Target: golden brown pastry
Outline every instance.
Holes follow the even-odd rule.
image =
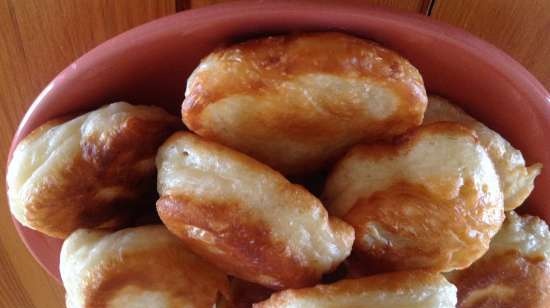
[[[281,308],[285,307],[300,308],[355,308],[359,307],[382,308],[454,308],[457,300],[456,295],[456,287],[448,282],[442,275],[433,273],[417,271],[399,272],[379,275],[356,279],[343,280],[330,285],[320,285],[310,288],[294,290],[290,289],[274,294],[266,301],[253,305],[254,308]]]
[[[537,163],[527,167],[521,152],[513,147],[510,143],[497,133],[475,119],[471,117],[458,107],[454,105],[447,100],[437,96],[430,96],[427,110],[425,114],[424,123],[427,124],[440,121],[448,121],[457,122],[471,129],[476,131],[480,143],[486,150],[494,164],[496,171],[500,178],[501,187],[504,194],[504,202],[505,210],[512,210],[520,206],[533,190],[535,178],[540,174],[542,165]]]
[[[286,175],[301,175],[322,168],[345,152],[348,147],[361,141],[370,141],[398,135],[410,128],[421,124],[427,101],[426,93],[421,76],[416,68],[396,53],[369,41],[341,33],[310,33],[295,35],[277,36],[248,41],[215,51],[205,58],[189,78],[182,113],[183,120],[189,129],[202,136],[239,150],[265,163]]]
[[[527,215],[522,217],[512,211],[507,213],[507,217],[502,228],[493,239],[488,253],[470,267],[464,270],[450,273],[449,278],[458,288],[458,308],[545,308],[550,307],[550,232],[546,223],[537,217]]]
[[[133,308],[144,307],[167,308],[186,307],[211,308],[221,295],[229,297],[229,284],[226,276],[218,270],[187,250],[179,240],[161,225],[152,225],[125,229],[112,233],[98,230],[80,229],[71,234],[65,241],[61,250],[60,265],[61,275],[66,292],[66,303],[68,308]]]
[[[301,287],[315,284],[322,274],[333,269],[349,255],[354,238],[353,228],[339,219],[329,216],[319,200],[302,187],[288,182],[282,175],[263,164],[241,153],[226,147],[203,139],[190,133],[175,133],[160,148],[157,157],[159,200],[156,205],[159,215],[168,228],[182,239],[190,249],[232,275],[253,282],[274,288]]]
[[[60,119],[45,123],[22,140],[17,146],[10,161],[7,173],[8,196],[11,212],[21,224],[54,237],[64,238],[78,228],[102,228],[117,227],[125,223],[136,211],[136,202],[154,187],[155,164],[154,159],[158,147],[178,125],[178,120],[158,107],[146,106],[135,106],[125,103],[114,103],[68,121]]]
[[[324,196],[329,212],[343,219],[355,227],[356,235],[355,247],[375,263],[378,268],[382,264],[389,270],[426,269],[443,272],[466,267],[483,255],[489,246],[490,239],[496,234],[504,218],[502,195],[497,176],[492,163],[473,131],[455,123],[436,123],[415,129],[393,144],[357,145],[339,162],[327,180]]]

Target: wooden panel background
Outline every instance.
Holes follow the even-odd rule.
[[[62,69],[85,52],[105,40],[121,32],[150,20],[173,13],[178,10],[200,7],[226,1],[222,0],[23,0],[0,0],[0,163],[1,174],[5,174],[5,162],[10,141],[18,123],[31,102],[45,85]],[[507,51],[541,80],[546,87],[550,88],[550,10],[550,1],[540,0],[516,1],[512,0],[369,0],[365,2],[413,12],[423,13],[466,29]],[[36,263],[18,238],[10,218],[4,191],[0,195],[0,224],[1,228],[0,239],[0,307],[64,307],[64,292]],[[3,175],[0,186],[5,187]]]
[[[366,3],[373,5],[377,5],[381,6],[390,7],[396,9],[409,11],[423,13],[427,10],[429,6],[432,1],[430,0],[359,0],[361,1],[353,0],[316,0],[317,2],[352,1]],[[219,3],[228,2],[233,0],[177,0],[178,4],[178,8],[184,9],[191,8],[198,8]]]
[[[432,8],[431,17],[451,24],[464,29],[492,43],[508,53],[524,66],[542,82],[546,89],[550,89],[550,1],[546,0],[445,0],[437,0]]]
[[[101,42],[119,33],[150,20],[173,13],[176,5],[172,0],[0,0],[0,166],[1,174],[5,174],[5,162],[10,141],[18,123],[31,102],[46,84],[60,71],[78,57]],[[62,288],[40,268],[19,239],[11,222],[4,191],[2,189],[0,216],[1,231],[0,238],[0,307],[5,308],[51,308],[64,307],[64,296]],[[5,187],[3,175],[0,186]]]

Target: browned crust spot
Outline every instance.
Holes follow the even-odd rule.
[[[492,214],[493,221],[486,221],[487,211],[492,211],[495,205],[480,197],[473,183],[467,180],[460,189],[458,197],[448,200],[429,191],[421,185],[407,182],[398,182],[382,191],[376,192],[369,197],[359,199],[343,219],[355,227],[356,236],[355,248],[363,254],[365,259],[375,264],[374,268],[387,270],[422,269],[438,271],[467,267],[480,255],[488,248],[490,238],[495,234],[499,225],[498,217]],[[439,122],[416,129],[390,143],[357,146],[348,153],[347,157],[364,156],[365,159],[385,159],[407,152],[425,136],[442,132],[446,135],[471,138],[473,143],[478,142],[474,131],[455,123],[447,122]],[[366,235],[373,235],[371,223],[375,223],[378,228],[389,234],[387,243],[370,244],[362,240]],[[441,183],[440,191],[451,191],[455,188]],[[469,235],[473,230],[479,236],[473,237]],[[501,221],[505,216],[501,213]]]
[[[189,79],[188,92],[181,109],[183,121],[191,130],[204,137],[237,149],[264,162],[282,173],[292,175],[303,175],[326,167],[344,154],[350,145],[393,137],[421,124],[427,101],[421,76],[411,64],[394,52],[381,47],[374,43],[352,36],[339,33],[311,33],[273,37],[249,41],[217,50],[202,61],[216,63],[210,68],[198,68]],[[204,116],[206,108],[211,106],[214,115],[217,107],[224,98],[240,95],[250,96],[258,103],[276,100],[292,103],[281,90],[281,83],[292,82],[307,74],[327,74],[336,77],[369,82],[387,90],[395,96],[397,106],[391,114],[381,120],[374,114],[365,114],[365,106],[353,100],[340,97],[318,101],[318,108],[324,110],[311,117],[311,107],[299,104],[273,106],[265,109],[265,113],[251,117],[246,111],[234,116],[239,118],[233,129],[243,133],[238,137],[230,137],[220,131]],[[292,142],[311,147],[312,152],[299,154],[291,160],[283,159],[279,142],[272,143],[275,154],[267,150],[265,140],[273,137],[281,142]],[[327,145],[324,149],[318,145]]]
[[[483,209],[492,205],[484,204],[483,199],[478,200],[473,184],[466,182],[460,192],[461,197],[450,200],[444,200],[427,191],[424,187],[404,182],[395,184],[386,190],[377,192],[367,199],[360,199],[343,219],[355,227],[358,239],[362,239],[366,235],[373,233],[368,227],[368,223],[374,223],[390,235],[388,243],[372,246],[361,240],[355,241],[355,247],[369,257],[382,263],[378,266],[395,270],[404,269],[425,269],[437,271],[446,270],[450,267],[466,267],[474,260],[471,255],[479,255],[487,249],[491,233],[495,233],[498,225],[490,222],[485,223],[481,220]],[[484,235],[479,238],[473,238],[468,235],[472,230]],[[454,242],[456,236],[460,243]]]
[[[335,166],[335,170],[341,162],[345,161],[347,157],[361,155],[358,157],[367,157],[370,159],[386,159],[387,157],[398,156],[409,151],[422,139],[430,135],[436,135],[442,133],[449,136],[471,138],[472,143],[479,143],[476,132],[460,124],[453,122],[437,122],[412,129],[405,134],[397,137],[390,141],[383,141],[367,144],[354,146],[339,163]]]
[[[133,167],[144,159],[154,159],[158,147],[179,124],[171,117],[161,121],[152,121],[135,118],[130,118],[104,143],[93,136],[81,142],[81,152],[65,168],[59,175],[49,177],[43,181],[44,186],[36,187],[36,191],[26,205],[27,209],[26,218],[32,227],[50,236],[64,238],[77,228],[91,228],[96,227],[109,228],[122,226],[131,220],[138,207],[142,206],[140,201],[143,197],[154,193],[155,168],[142,169]],[[37,138],[34,132],[28,137]],[[37,132],[43,132],[41,128]]]
[[[414,86],[423,85],[422,79],[417,69],[398,54],[373,42],[346,34],[332,32],[320,33],[299,34],[271,37],[253,40],[216,50],[209,56],[224,61],[225,68],[216,73],[226,74],[218,77],[225,82],[213,85],[207,81],[209,71],[198,75],[194,86],[182,105],[182,112],[185,122],[194,130],[199,128],[198,116],[208,104],[214,103],[230,94],[244,94],[273,91],[281,81],[290,80],[300,75],[311,73],[324,73],[348,77],[367,76],[394,89],[405,102],[411,102],[407,109],[424,110],[428,99],[417,96]],[[247,69],[250,73],[236,78],[231,72],[237,67]],[[424,101],[422,105],[413,104],[413,102]],[[405,82],[408,78],[415,84]],[[422,121],[421,115],[418,124]]]
[[[219,293],[223,294],[226,298],[230,298],[229,286],[226,276],[214,269],[199,258],[182,251],[181,247],[167,246],[154,250],[144,250],[128,252],[124,251],[118,256],[101,263],[87,278],[86,294],[83,296],[86,300],[85,307],[106,308],[111,300],[115,299],[118,292],[129,286],[133,286],[143,290],[162,292],[169,298],[169,307],[177,308],[188,302],[194,303],[194,307],[212,307],[216,301]]]
[[[345,279],[329,285],[319,285],[309,288],[294,290],[287,290],[273,294],[270,299],[253,305],[254,308],[283,307],[287,307],[292,303],[294,298],[300,298],[304,299],[311,298],[324,298],[328,300],[340,297],[351,297],[369,292],[384,294],[385,293],[393,293],[401,291],[410,291],[434,284],[440,284],[443,279],[439,274],[421,271],[411,271],[407,272],[400,272],[378,275],[356,279]]]
[[[218,202],[206,200],[198,200],[182,195],[176,196],[163,196],[157,202],[157,208],[160,217],[166,226],[183,240],[190,249],[232,275],[243,279],[261,284],[265,286],[278,289],[292,287],[302,287],[312,285],[319,280],[321,274],[303,264],[292,255],[290,250],[284,242],[274,240],[269,227],[249,213],[243,211],[241,206],[227,202]]]
[[[504,254],[481,259],[470,267],[462,271],[453,274],[449,280],[458,287],[458,308],[514,308],[518,307],[541,308],[550,307],[550,262],[546,260],[525,258],[515,251],[510,251]]]

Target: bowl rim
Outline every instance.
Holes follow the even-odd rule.
[[[202,20],[222,22],[242,18],[251,18],[261,16],[297,16],[306,11],[314,10],[320,14],[339,15],[368,18],[407,26],[415,32],[419,32],[458,47],[468,52],[469,56],[481,59],[499,73],[518,84],[518,89],[522,90],[524,95],[532,97],[545,97],[546,101],[534,106],[539,113],[537,115],[542,118],[550,118],[550,94],[546,89],[528,70],[506,53],[489,43],[464,30],[421,14],[408,12],[356,2],[336,3],[332,2],[328,3],[303,0],[292,1],[288,0],[272,2],[261,0],[244,0],[213,5],[180,12],[153,20],[121,33],[103,42],[81,56],[53,78],[39,94],[30,106],[21,120],[13,136],[6,162],[6,171],[16,145],[16,140],[21,140],[30,130],[27,123],[41,103],[54,89],[59,84],[70,83],[72,78],[78,74],[77,66],[88,66],[94,63],[103,62],[138,44],[140,45],[155,38],[164,31],[174,31],[176,27]],[[30,253],[46,272],[57,281],[61,282],[59,270],[52,269],[38,253],[27,234],[35,231],[21,225],[12,215],[12,220],[19,236]],[[492,59],[485,56],[488,51],[492,54]],[[6,180],[6,195],[8,186]]]

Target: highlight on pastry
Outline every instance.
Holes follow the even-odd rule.
[[[485,148],[495,166],[495,170],[499,176],[502,190],[504,195],[504,202],[505,210],[509,211],[514,209],[521,205],[533,190],[535,178],[541,173],[542,164],[536,163],[526,167],[526,162],[521,152],[515,148],[505,139],[500,135],[472,117],[446,99],[436,96],[429,96],[429,101],[423,123],[427,124],[442,121],[448,121],[457,122],[475,131],[476,131],[480,144]]]
[[[527,215],[521,216],[512,211],[507,213],[507,217],[501,229],[494,238],[488,253],[467,269],[449,273],[448,278],[458,287],[458,308],[485,308],[518,307],[541,308],[550,307],[550,232],[547,224],[539,218]]]
[[[503,198],[498,179],[492,163],[473,131],[458,124],[450,123],[436,123],[415,129],[392,144],[357,145],[338,163],[328,178],[324,192],[325,204],[331,214],[341,217],[355,228],[356,238],[354,246],[361,254],[387,270],[423,269],[444,272],[467,267],[485,253],[489,246],[490,239],[496,234],[504,219]]]
[[[180,237],[190,249],[233,276],[276,289],[308,286],[316,284],[323,273],[333,270],[350,254],[354,238],[353,228],[338,218],[329,217],[320,201],[301,186],[292,184],[280,174],[267,166],[243,154],[224,146],[207,141],[189,132],[178,132],[171,136],[159,149],[157,159],[159,199],[157,203],[157,209],[160,217],[169,230]]]
[[[54,237],[64,238],[77,228],[111,228],[123,226],[136,212],[137,203],[145,194],[154,192],[155,156],[158,146],[179,126],[178,119],[160,108],[151,106],[136,106],[121,102],[108,105],[71,120],[58,119],[47,122],[36,129],[17,145],[7,170],[8,195],[11,213],[23,225]]]
[[[253,305],[254,308],[282,308],[286,307],[301,308],[315,308],[319,307],[330,308],[353,308],[357,307],[380,308],[397,307],[410,308],[454,308],[457,302],[456,287],[447,281],[441,274],[419,271],[411,271],[409,272],[398,272],[372,276],[356,279],[347,279],[328,285],[320,285],[310,288],[294,290],[290,289],[273,294],[268,300]]]
[[[125,229],[112,233],[100,230],[80,229],[72,233],[65,241],[61,250],[60,265],[61,275],[66,292],[66,304],[68,308],[108,307],[113,308],[150,307],[213,307],[220,297],[230,297],[227,276],[186,249],[178,238],[171,234],[163,225],[151,225]]]
[[[217,50],[206,56],[188,79],[185,99],[182,106],[182,118],[188,128],[199,135],[243,152],[287,175],[301,175],[324,168],[345,152],[348,147],[359,142],[376,140],[395,136],[421,124],[427,102],[427,98],[422,78],[417,69],[401,56],[370,41],[342,33],[307,33],[263,38],[248,41]]]

